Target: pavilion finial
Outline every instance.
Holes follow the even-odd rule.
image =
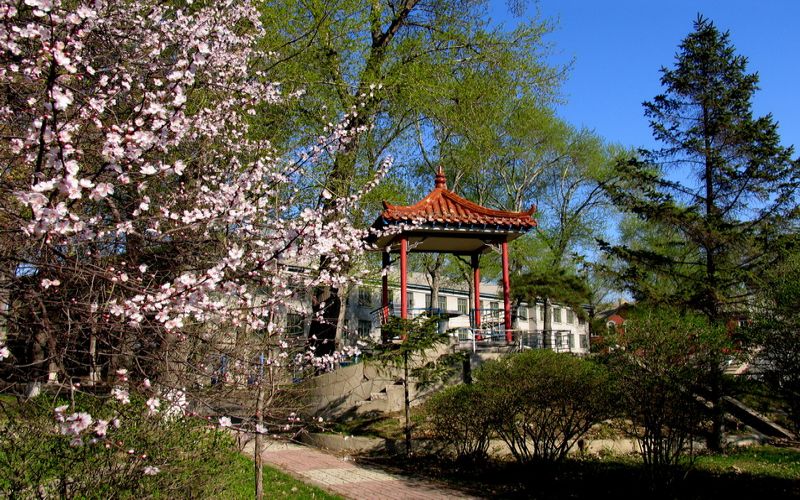
[[[436,175],[435,180],[435,188],[441,188],[446,189],[447,187],[446,182],[446,178],[443,169],[441,165],[439,165]]]

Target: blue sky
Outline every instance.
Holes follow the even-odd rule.
[[[573,125],[591,128],[608,141],[636,147],[654,146],[647,123],[643,116],[641,103],[661,93],[659,68],[672,65],[679,43],[693,28],[693,22],[699,12],[712,20],[721,31],[727,30],[738,53],[749,58],[748,71],[759,73],[761,90],[752,99],[756,116],[771,113],[778,122],[783,144],[800,146],[800,31],[796,28],[800,20],[800,0],[670,0],[664,1],[642,0],[595,1],[566,0],[542,0],[537,4],[542,16],[557,21],[556,30],[546,38],[553,46],[552,62],[561,64],[574,61],[562,89],[566,103],[558,108],[559,115]],[[491,17],[509,26],[518,21],[509,14],[505,0],[492,0]],[[529,0],[526,15],[536,14],[536,4]]]

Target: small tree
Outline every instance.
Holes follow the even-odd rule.
[[[560,354],[547,350],[531,350],[495,361],[486,362],[476,373],[477,384],[491,409],[493,416],[493,428],[507,444],[515,458],[522,463],[534,460],[555,462],[562,460],[579,439],[595,424],[608,416],[608,380],[604,368],[591,362],[565,354]]]
[[[607,343],[610,347],[606,357],[611,375],[616,382],[619,408],[629,424],[625,430],[639,442],[644,463],[654,471],[659,471],[668,466],[678,465],[688,450],[692,450],[693,438],[703,434],[708,411],[698,394],[706,394],[705,388],[708,379],[718,372],[722,361],[720,355],[727,343],[727,336],[723,328],[712,325],[705,317],[695,314],[682,314],[666,309],[639,310],[626,321],[624,330],[609,338]]]
[[[587,318],[582,306],[589,300],[591,292],[585,279],[559,268],[540,270],[513,277],[512,288],[516,297],[530,304],[535,304],[538,297],[544,300],[543,345],[548,347],[552,325],[551,305],[553,301],[570,306],[580,318]]]
[[[436,372],[439,365],[436,361],[412,368],[413,358],[418,357],[424,362],[429,350],[447,343],[449,339],[448,335],[439,332],[439,317],[419,317],[412,319],[404,319],[392,316],[386,325],[382,326],[383,334],[390,339],[400,339],[399,343],[390,343],[379,346],[371,359],[383,365],[403,369],[404,403],[404,413],[405,421],[404,426],[406,453],[411,454],[410,392],[409,385],[412,376],[426,380],[431,372]]]

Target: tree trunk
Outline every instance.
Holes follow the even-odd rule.
[[[404,355],[404,397],[405,433],[405,450],[406,456],[411,456],[411,452],[412,438],[411,433],[410,410],[409,378],[408,359],[409,355],[407,351]]]
[[[256,407],[255,418],[256,416],[256,427],[254,449],[255,477],[256,500],[262,500],[264,495],[263,480],[263,440],[261,432],[259,432],[263,425],[264,394],[263,383],[263,374],[259,373],[258,380]]]
[[[710,384],[711,405],[712,404],[711,412],[712,428],[707,440],[707,447],[710,451],[717,452],[722,451],[722,440],[724,429],[724,411],[722,407],[722,371],[717,367],[711,377]]]
[[[431,288],[431,310],[439,310],[438,302],[441,284],[442,273],[441,270],[444,260],[444,254],[438,253],[432,265],[425,267],[429,278],[428,280]],[[439,311],[440,313],[444,313],[444,311]]]
[[[544,297],[543,312],[544,313],[543,320],[543,333],[542,348],[550,348],[553,346],[552,339],[552,318],[551,303],[549,297]]]
[[[341,304],[338,290],[327,285],[322,287],[315,295],[312,300],[312,322],[309,329],[310,344],[314,347],[316,356],[321,356],[327,354],[332,354],[335,348],[336,330],[340,315]]]
[[[343,291],[340,298],[343,302],[339,309],[336,321],[336,326],[334,346],[334,350],[342,350],[344,343],[345,325],[346,321],[347,301],[350,289],[348,286],[348,291]]]

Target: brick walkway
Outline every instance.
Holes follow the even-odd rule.
[[[267,442],[263,456],[265,463],[285,472],[305,482],[350,499],[426,500],[458,498],[462,499],[475,498],[426,480],[417,480],[384,472],[378,469],[366,467],[310,447],[280,442]],[[249,442],[242,451],[252,457],[253,443]]]

